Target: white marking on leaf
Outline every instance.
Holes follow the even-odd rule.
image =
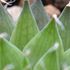
[[[63,70],[70,70],[68,65],[66,64],[63,65]]]
[[[59,19],[55,13],[53,16],[53,17],[58,25],[60,26],[63,31],[64,29],[64,25],[63,24]]]
[[[47,55],[55,51],[59,48],[59,43],[57,42],[55,42],[53,46],[50,48],[48,50],[39,60],[36,64],[34,68],[44,59]]]
[[[59,47],[59,43],[57,42],[55,42],[53,46],[54,47],[49,48],[48,53],[51,52],[56,51]]]
[[[31,50],[29,49],[27,49],[23,52],[24,56],[29,56],[31,52]]]
[[[8,34],[6,33],[1,33],[0,36],[0,38],[3,38],[8,36]]]
[[[46,70],[47,66],[46,68],[44,61],[40,61],[40,64],[43,69]]]
[[[14,70],[15,68],[13,64],[9,64],[5,66],[3,70]]]

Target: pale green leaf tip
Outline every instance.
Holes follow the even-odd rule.
[[[63,24],[59,19],[56,14],[53,14],[52,16],[56,22],[61,28],[63,31],[65,28]]]

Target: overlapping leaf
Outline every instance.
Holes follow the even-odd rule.
[[[31,7],[36,20],[39,28],[40,30],[47,24],[49,20],[49,15],[48,17],[47,12],[46,14],[43,6],[41,0],[37,0],[33,5],[32,3],[32,7]]]
[[[19,18],[18,22],[14,31],[11,38],[11,42],[17,46],[18,48],[22,50],[27,43],[34,37],[39,30],[38,30],[35,20],[33,16],[29,5],[28,0],[23,1],[26,2],[24,4],[24,8]]]
[[[0,4],[0,33],[5,32],[9,34],[10,36],[14,27],[13,23],[14,25],[14,23],[12,19],[6,10],[7,9],[3,9],[5,8],[1,5],[1,1]]]
[[[70,7],[66,6],[62,13],[60,17],[60,19],[64,25],[65,29],[63,30],[62,31],[59,27],[59,31],[63,42],[64,49],[67,50],[69,47],[70,49]]]
[[[60,56],[62,58],[61,54],[63,53],[63,49],[61,45],[60,39],[59,38],[58,33],[56,28],[54,19],[52,20],[51,20],[47,26],[40,32],[39,31],[38,35],[35,36],[37,37],[33,37],[35,38],[31,40],[26,46],[23,51],[23,54],[28,57],[31,63],[30,64],[34,66],[37,62],[48,50],[48,49],[54,45],[54,43],[57,43],[55,42],[59,43],[59,47],[60,49],[58,53],[59,53],[59,55],[58,60]],[[57,54],[56,56],[58,56]],[[53,56],[53,55],[52,54],[52,56]],[[54,56],[54,58],[55,58],[55,57]]]
[[[25,67],[27,62],[26,61],[23,55],[20,50],[16,48],[16,47],[6,40],[7,39],[2,38],[1,34],[0,36],[0,70],[24,70]]]
[[[67,69],[70,70],[70,50],[69,48],[66,52],[65,50],[63,61],[63,69]]]
[[[59,43],[56,43],[50,48],[49,49],[42,57],[41,59],[40,57],[40,59],[36,65],[34,69],[35,70],[60,70],[60,63],[59,58],[59,54],[58,54],[60,49],[58,48],[60,48],[58,44]]]

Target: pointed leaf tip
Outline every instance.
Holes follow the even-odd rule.
[[[63,24],[59,19],[56,14],[53,14],[52,16],[55,20],[57,24],[61,27],[62,30],[64,30],[64,25]]]
[[[31,7],[33,13],[37,23],[40,30],[43,29],[44,26],[48,23],[49,19],[49,18],[48,14],[44,11],[44,7],[41,1],[42,0],[35,0],[37,1],[33,3]]]
[[[59,47],[60,51],[59,49],[60,52],[58,53],[59,55],[60,57],[61,55],[60,59],[63,57],[61,56],[63,53],[63,48],[61,44],[60,39],[58,34],[57,29],[55,22],[55,20],[53,19],[48,23],[50,24],[46,25],[46,27],[35,36],[26,46],[23,50],[23,53],[29,52],[28,53],[28,55],[26,55],[29,59],[30,60],[30,64],[32,64],[32,66],[36,65],[36,64],[39,60],[45,53],[45,52],[49,50],[49,47],[50,49],[53,45],[53,51],[51,48],[49,52],[56,51]],[[28,51],[28,50],[29,50],[30,51]]]
[[[23,9],[19,18],[16,26],[11,37],[10,41],[20,49],[23,50],[23,49],[28,42],[39,32],[39,30],[36,23],[35,19],[33,15],[29,4],[28,1],[23,1],[25,2],[23,8]]]
[[[64,50],[66,50],[70,48],[70,7],[68,7],[66,6],[63,11],[59,17],[60,21],[62,22],[64,26],[64,30],[60,30],[62,29],[58,26],[59,32],[62,39],[62,43],[63,43]]]
[[[6,32],[6,34],[7,32],[10,37],[12,32],[12,31],[14,27],[14,24],[12,23],[14,23],[11,17],[7,11],[2,5],[0,2],[0,33]]]

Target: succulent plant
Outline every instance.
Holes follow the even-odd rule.
[[[61,15],[58,17],[54,14],[52,18],[50,20],[49,17],[45,12],[42,5],[41,0],[39,0],[31,5],[30,6],[29,0],[25,0],[24,3],[23,9],[19,17],[18,21],[15,23],[9,14],[5,8],[0,4],[0,70],[70,70],[70,47],[69,49],[70,43],[70,26],[70,4],[66,5],[66,6],[63,11]],[[14,23],[16,24],[15,26]]]

